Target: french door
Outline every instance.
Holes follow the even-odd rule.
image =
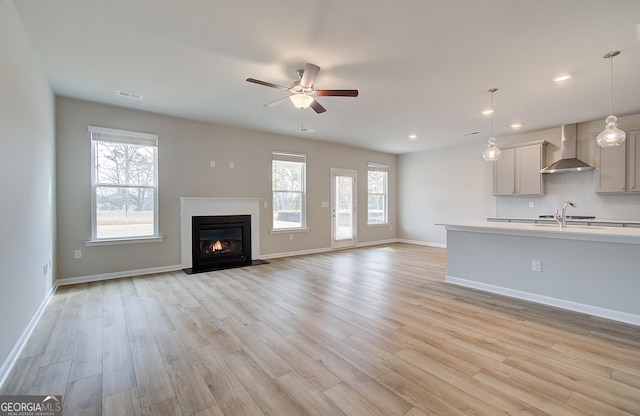
[[[331,220],[332,232],[332,248],[342,248],[355,246],[356,240],[356,171],[343,169],[331,168],[332,184],[332,193],[331,208],[332,216]]]

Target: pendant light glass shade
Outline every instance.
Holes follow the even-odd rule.
[[[599,133],[596,140],[598,145],[602,147],[613,147],[620,146],[626,140],[626,133],[617,127],[617,117],[612,114],[612,82],[613,74],[612,76],[613,57],[617,56],[620,52],[618,51],[613,51],[606,54],[603,58],[610,59],[610,114],[605,121],[606,125],[605,130]]]
[[[495,161],[499,159],[501,154],[501,150],[495,145],[495,139],[496,138],[492,137],[488,140],[488,145],[486,149],[484,150],[483,155],[483,159],[486,161]]]
[[[492,88],[488,90],[491,94],[491,112],[490,133],[490,137],[488,141],[488,147],[484,150],[483,155],[483,159],[486,161],[497,161],[500,157],[501,151],[495,144],[495,139],[493,136],[493,95],[497,90],[497,88]]]
[[[612,115],[610,115],[605,121],[606,125],[606,129],[599,133],[596,140],[598,145],[602,147],[614,147],[619,146],[625,141],[626,137],[626,133],[618,128],[617,127],[617,117]]]

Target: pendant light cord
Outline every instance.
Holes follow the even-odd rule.
[[[490,138],[494,137],[493,136],[493,119],[494,105],[493,100],[495,91],[491,91],[491,108],[490,127]]]
[[[611,56],[610,59],[610,117],[612,114],[612,76],[613,78],[612,72],[613,60],[613,56]]]

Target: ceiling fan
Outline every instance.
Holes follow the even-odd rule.
[[[257,84],[282,90],[288,91],[292,94],[263,105],[265,107],[272,107],[281,103],[288,98],[289,98],[296,107],[300,109],[304,109],[310,107],[317,113],[322,113],[327,110],[313,97],[322,96],[358,97],[358,90],[314,90],[313,84],[321,67],[307,62],[304,69],[297,70],[297,74],[299,79],[293,82],[290,87],[275,84],[247,77],[246,81]]]

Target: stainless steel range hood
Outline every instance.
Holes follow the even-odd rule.
[[[561,154],[561,159],[542,169],[539,173],[552,173],[575,172],[593,170],[593,167],[582,161],[577,158],[577,124],[562,125]]]

